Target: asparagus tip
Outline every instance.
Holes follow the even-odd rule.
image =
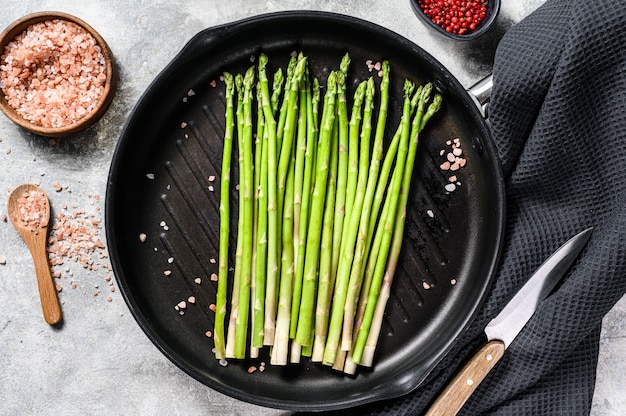
[[[349,54],[350,53],[346,53],[342,59],[341,63],[340,64],[340,71],[345,75],[347,74],[349,66],[351,62],[351,60]]]
[[[404,88],[404,94],[406,98],[410,99],[411,96],[415,88],[415,84],[411,81],[405,78],[403,90]]]
[[[227,87],[234,84],[234,80],[232,74],[228,72],[224,72],[223,74],[225,85],[226,83]]]
[[[247,88],[251,87],[253,85],[255,78],[255,68],[256,67],[252,66],[246,71],[243,81],[244,86]]]
[[[366,92],[365,90],[366,97],[371,99],[374,96],[375,92],[375,85],[374,81],[372,77],[370,77],[367,81]]]

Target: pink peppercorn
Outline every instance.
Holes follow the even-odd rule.
[[[460,35],[468,34],[475,30],[486,17],[487,7],[487,1],[438,0],[419,0],[419,5],[426,16],[449,33]]]

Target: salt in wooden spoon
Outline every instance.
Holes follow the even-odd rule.
[[[49,201],[45,193],[38,186],[30,184],[23,184],[14,189],[8,200],[8,213],[12,223],[22,237],[30,251],[34,262],[41,303],[44,318],[47,323],[53,325],[58,323],[63,319],[55,285],[52,277],[46,249],[50,211]]]

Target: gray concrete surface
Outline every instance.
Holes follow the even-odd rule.
[[[0,257],[7,260],[0,267],[0,381],[0,414],[79,415],[122,414],[145,415],[278,415],[286,412],[255,406],[232,399],[205,387],[178,369],[154,347],[133,319],[114,283],[107,282],[107,269],[88,271],[70,262],[56,268],[65,275],[59,281],[63,288],[60,294],[65,324],[59,329],[49,327],[41,317],[31,258],[19,236],[8,222],[0,221]],[[3,2],[0,17],[0,29],[27,13],[45,10],[64,11],[80,17],[98,30],[111,46],[121,71],[118,93],[109,111],[95,127],[76,137],[54,143],[27,133],[0,115],[0,215],[5,213],[8,190],[23,182],[38,182],[49,194],[53,208],[58,214],[64,205],[80,208],[102,220],[108,167],[121,129],[135,102],[151,81],[193,35],[204,28],[262,13],[291,9],[325,10],[357,16],[390,28],[422,46],[451,70],[466,87],[490,73],[494,49],[499,35],[541,4],[543,0],[505,1],[494,36],[474,46],[453,44],[428,31],[414,16],[408,1],[336,0],[329,2],[317,0],[186,0],[104,0],[87,2],[75,0],[23,0]],[[605,319],[593,412],[597,416],[626,414],[626,397],[622,394],[626,380],[626,326],[626,300],[622,300]],[[57,192],[52,187],[58,181],[64,188]],[[104,229],[100,223],[99,234],[104,239]]]

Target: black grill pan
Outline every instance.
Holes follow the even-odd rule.
[[[486,122],[470,96],[445,68],[415,44],[385,28],[351,17],[321,12],[284,12],[263,15],[202,31],[192,39],[147,89],[130,115],[115,150],[108,181],[106,207],[106,230],[112,264],[119,286],[132,314],[153,343],[174,363],[201,383],[236,398],[264,406],[294,410],[323,410],[343,408],[405,394],[418,386],[472,320],[490,285],[501,246],[504,215],[504,190],[501,172]],[[337,69],[343,53],[349,52],[352,59],[349,81],[350,96],[358,82],[371,75],[365,61],[390,60],[392,75],[389,123],[392,131],[399,121],[404,77],[421,84],[432,80],[445,97],[445,106],[421,137],[414,176],[403,251],[373,367],[350,377],[309,361],[283,367],[270,366],[266,352],[259,360],[232,361],[224,368],[212,356],[213,341],[204,334],[213,328],[213,314],[207,306],[215,301],[216,284],[209,279],[217,270],[219,217],[219,184],[224,126],[224,85],[219,78],[223,71],[244,72],[261,51],[269,55],[269,73],[285,65],[293,51],[303,51],[310,59],[311,73],[324,83],[330,70]],[[468,164],[457,172],[459,186],[452,192],[445,190],[449,175],[438,167],[443,161],[440,151],[458,137]],[[266,371],[248,374],[248,367],[266,362]],[[236,213],[237,195],[233,185],[231,209]],[[183,315],[175,307],[182,300],[188,301]],[[233,184],[239,180],[234,162]]]

